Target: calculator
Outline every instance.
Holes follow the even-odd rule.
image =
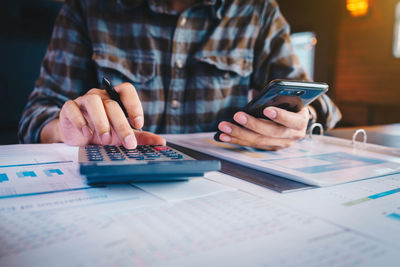
[[[205,172],[220,170],[221,166],[219,160],[197,160],[168,146],[158,145],[139,145],[134,149],[128,149],[122,146],[107,145],[103,146],[99,145],[89,145],[84,147],[79,147],[79,155],[80,173],[85,176],[89,185],[117,183],[142,182],[149,182],[179,180],[186,180],[192,178],[203,176]]]

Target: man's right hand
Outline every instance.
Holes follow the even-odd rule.
[[[124,83],[114,87],[120,96],[120,98],[127,111],[129,118],[126,118],[123,111],[117,102],[111,99],[105,90],[97,89],[92,89],[82,96],[74,100],[67,101],[63,106],[60,113],[59,119],[48,123],[43,129],[41,133],[41,143],[60,141],[70,145],[83,146],[88,144],[117,145],[122,145],[129,149],[135,148],[137,144],[160,144],[165,145],[165,140],[160,136],[147,132],[142,132],[134,130],[131,125],[137,129],[142,129],[144,122],[143,110],[140,100],[136,91],[132,84],[128,83]]]

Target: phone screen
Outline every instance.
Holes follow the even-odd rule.
[[[288,82],[284,83],[279,81],[277,82],[271,83],[269,87],[265,89],[244,107],[242,110],[247,113],[255,117],[264,118],[263,111],[267,106],[273,106],[293,112],[297,112],[310,103],[320,95],[326,91],[326,85],[321,84],[321,88],[314,86],[319,84],[315,83],[310,87],[310,83],[302,82],[290,83]]]

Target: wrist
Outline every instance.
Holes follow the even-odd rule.
[[[59,126],[59,119],[54,119],[45,125],[42,129],[40,135],[40,143],[57,143],[62,142]]]

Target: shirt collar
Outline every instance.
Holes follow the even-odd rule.
[[[211,6],[213,13],[216,18],[221,19],[222,17],[222,13],[223,5],[225,0],[201,0],[195,5]],[[177,15],[177,12],[171,11],[173,10],[168,9],[165,3],[165,0],[147,0],[148,3],[150,8],[153,12],[160,13],[175,15]],[[137,6],[144,2],[146,0],[118,0],[120,1],[124,1],[131,2],[133,6]]]

